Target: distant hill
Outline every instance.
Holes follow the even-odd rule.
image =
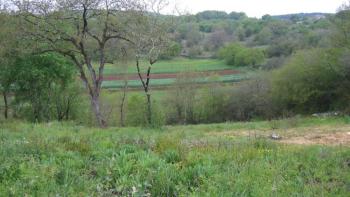
[[[285,20],[303,20],[309,18],[317,20],[320,19],[324,18],[329,15],[333,15],[329,13],[319,13],[315,12],[317,13],[298,13],[292,14],[280,15],[276,15],[272,16],[273,18]]]

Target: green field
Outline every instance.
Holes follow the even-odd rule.
[[[229,75],[213,77],[200,78],[195,81],[199,84],[214,83],[212,82],[229,83],[238,82],[246,79],[248,77],[240,74],[235,74],[237,75]],[[164,86],[168,86],[173,84],[177,81],[176,80],[175,78],[170,78],[166,79],[152,79],[150,85],[154,87]],[[120,81],[114,80],[116,81],[104,81],[102,87],[108,89],[121,88],[125,86],[125,82],[124,81]],[[132,88],[142,87],[142,84],[140,80],[129,80],[128,82],[128,86]]]
[[[172,60],[164,60],[160,61],[153,66],[152,70],[152,74],[169,74],[187,72],[205,72],[209,71],[232,70],[236,70],[242,72],[238,74],[225,75],[221,76],[210,76],[202,78],[197,79],[197,83],[202,84],[213,82],[230,83],[234,82],[238,82],[248,78],[250,74],[257,72],[256,70],[250,68],[240,67],[234,67],[226,65],[223,61],[214,59],[194,59],[179,58]],[[126,73],[118,63],[114,64],[107,64],[105,70],[105,76],[111,76]],[[166,86],[171,85],[175,82],[176,78],[166,78],[162,79],[151,79],[151,86],[157,87],[158,86]],[[113,80],[109,81],[103,81],[103,88],[112,89],[116,89],[124,87],[124,82],[119,80]],[[129,80],[128,85],[133,88],[142,87],[141,81],[137,80]],[[129,63],[127,70],[127,74],[136,74],[137,72],[135,65]],[[148,64],[144,61],[141,67],[141,72],[145,74]]]
[[[105,130],[88,128],[66,123],[32,124],[19,122],[3,123],[0,127],[0,196],[260,196],[348,196],[350,180],[350,146],[318,145],[295,145],[271,141],[265,135],[271,132],[271,128],[277,128],[282,136],[303,136],[313,129],[333,133],[336,128],[346,130],[350,127],[348,118],[332,118],[328,119],[312,118],[282,120],[281,121],[242,123],[228,123],[207,125],[166,127],[158,130],[135,128],[110,128]],[[248,132],[255,135],[243,135]]]
[[[237,68],[227,65],[223,61],[214,59],[195,59],[178,58],[171,60],[162,60],[156,63],[152,68],[152,73],[156,74],[163,73],[176,73],[190,71],[198,71],[196,72],[205,71],[213,71],[231,69],[237,69]],[[125,73],[121,63],[114,64],[107,64],[105,70],[105,75],[113,75],[118,74]],[[127,66],[127,73],[132,74],[137,72],[136,66],[130,61]],[[146,62],[141,63],[141,71],[146,72],[149,64]]]

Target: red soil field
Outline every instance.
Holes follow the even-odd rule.
[[[215,71],[199,72],[193,73],[196,74],[204,76],[219,75],[221,76],[226,75],[228,75],[239,74],[240,72],[241,71],[233,70],[223,70],[219,71]],[[154,79],[163,79],[176,78],[179,73],[162,73],[160,74],[151,74],[151,78]],[[104,77],[104,81],[113,81],[124,80],[124,77],[126,76],[119,75],[109,75],[111,76],[106,76]],[[127,77],[128,80],[138,80],[139,78],[140,77],[136,74],[129,74],[125,77]],[[143,74],[143,77],[146,77],[146,74]]]

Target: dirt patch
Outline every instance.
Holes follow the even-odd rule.
[[[350,146],[350,126],[324,126],[320,127],[315,127],[297,128],[276,130],[272,130],[268,129],[264,130],[239,130],[231,131],[211,132],[206,135],[214,136],[229,137],[234,138],[238,137],[259,138],[270,138],[272,133],[276,133],[283,138],[277,141],[284,144],[309,145],[325,145],[338,146],[336,145]]]
[[[341,132],[337,132],[339,133],[316,134],[308,134],[304,136],[299,136],[287,138],[280,141],[282,143],[289,144],[308,145],[314,145],[318,144],[323,145],[343,145],[350,146],[350,132],[345,133]]]
[[[221,75],[219,76],[229,75],[238,74],[241,72],[237,70],[222,70],[220,71],[214,71],[198,72],[198,74],[201,74],[202,76]],[[178,73],[163,73],[161,74],[151,74],[151,78],[154,79],[172,79],[177,77]],[[125,78],[125,76],[119,75],[109,75],[111,76],[106,76],[104,77],[104,81],[113,81],[124,80]],[[126,78],[129,80],[138,80],[139,78],[140,77],[136,74],[131,74],[126,76]],[[143,75],[144,79],[146,76],[147,75]]]

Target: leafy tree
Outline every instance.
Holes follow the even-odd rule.
[[[203,20],[220,19],[225,19],[229,16],[228,15],[226,12],[220,11],[204,11],[202,12],[201,12],[196,15],[199,20]]]
[[[182,48],[183,47],[179,44],[175,42],[172,42],[163,53],[160,54],[160,59],[171,59],[171,58],[179,56],[181,52]]]
[[[225,60],[226,64],[236,66],[255,66],[264,62],[265,56],[263,51],[259,49],[255,49],[247,48],[239,44],[235,43],[234,43],[222,48],[219,52],[219,56],[220,58]]]
[[[246,48],[244,49],[239,51],[236,56],[235,59],[235,65],[238,66],[256,66],[263,63],[263,62],[265,58],[264,52],[260,49],[252,49]]]
[[[267,53],[268,57],[274,57],[289,56],[299,48],[297,45],[296,40],[292,40],[288,38],[283,38],[285,37],[278,39],[277,39],[271,43],[271,44],[267,49]]]
[[[201,22],[199,25],[199,29],[201,32],[210,33],[212,32],[214,28],[212,27],[214,26],[213,23],[210,23],[206,21],[205,22]]]
[[[258,45],[265,45],[270,44],[273,37],[273,34],[270,28],[266,27],[264,27],[255,37],[255,41],[256,41]]]
[[[235,20],[241,20],[247,18],[247,15],[245,13],[241,12],[232,12],[229,14],[229,18]]]
[[[21,57],[16,60],[12,66],[15,72],[14,91],[17,103],[29,104],[29,107],[32,121],[46,121],[54,119],[53,117],[57,118],[57,120],[62,120],[65,116],[63,112],[68,112],[70,105],[63,109],[63,100],[59,100],[60,96],[65,99],[66,98],[63,94],[67,89],[74,78],[75,71],[72,64],[61,57],[50,53],[50,54],[37,55],[31,56]],[[55,114],[51,113],[54,111],[58,112]],[[69,112],[65,115],[68,116]]]
[[[253,35],[254,34],[258,33],[261,29],[262,27],[258,20],[256,19],[249,18],[245,19],[243,22],[242,21],[243,25],[245,32],[245,37],[249,37]]]
[[[239,52],[245,48],[241,45],[237,43],[233,43],[231,44],[226,46],[219,50],[219,56],[220,58],[225,60],[226,64],[231,65],[237,65],[235,61],[236,61],[236,57]]]
[[[299,51],[290,59],[284,67],[274,72],[272,80],[274,98],[277,100],[289,110],[294,110],[300,112],[313,112],[330,110],[333,103],[340,97],[338,91],[337,91],[344,81],[342,64],[338,61],[342,54],[341,50],[337,49],[313,49],[306,51]]]
[[[334,44],[338,47],[344,47],[350,49],[350,0],[349,2],[344,4],[339,8],[339,12],[336,15],[333,20],[333,24],[335,24],[335,34],[333,38]]]

